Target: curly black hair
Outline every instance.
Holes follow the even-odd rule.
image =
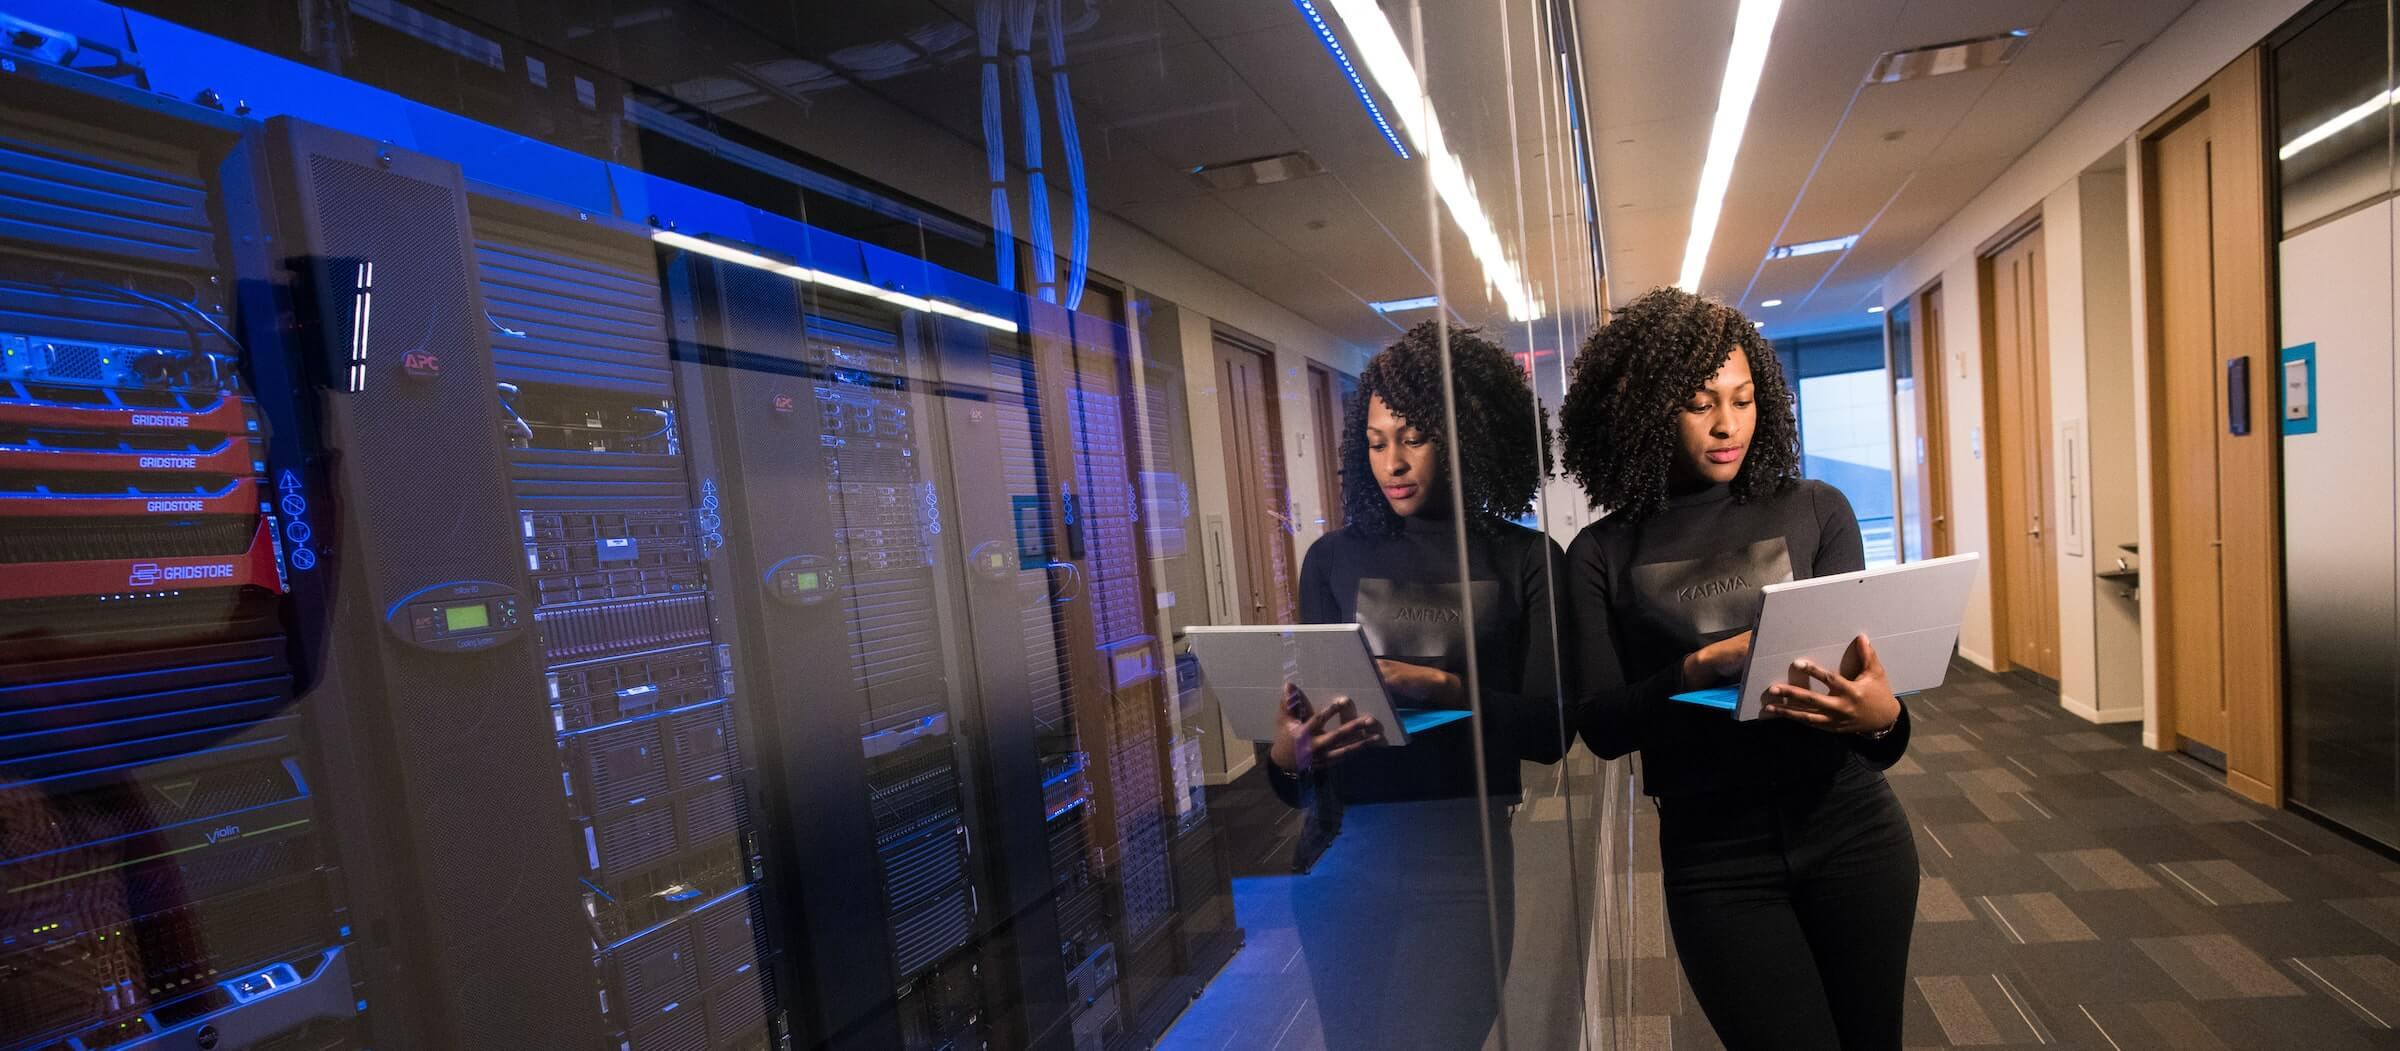
[[[1462,489],[1470,528],[1488,528],[1493,520],[1513,519],[1527,514],[1550,465],[1547,415],[1538,411],[1524,371],[1507,351],[1474,328],[1449,331],[1456,399]],[[1441,383],[1440,334],[1437,321],[1417,325],[1368,362],[1346,407],[1340,446],[1341,482],[1345,517],[1351,525],[1370,533],[1390,535],[1402,529],[1402,519],[1390,509],[1371,468],[1364,434],[1370,399],[1380,395],[1394,413],[1429,439],[1445,472],[1448,465]],[[1449,488],[1445,479],[1434,492],[1446,498]]]
[[[1662,287],[1637,298],[1591,335],[1573,365],[1570,387],[1562,409],[1562,458],[1565,471],[1584,488],[1593,508],[1608,508],[1610,519],[1628,523],[1641,522],[1665,506],[1671,469],[1680,451],[1677,414],[1738,348],[1745,351],[1755,385],[1756,424],[1746,457],[1730,487],[1735,500],[1748,501],[1782,493],[1800,480],[1800,459],[1793,396],[1771,344],[1740,311],[1678,289]]]

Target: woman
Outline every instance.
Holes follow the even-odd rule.
[[[1504,350],[1471,330],[1450,333],[1458,427],[1445,428],[1439,331],[1427,322],[1369,361],[1348,409],[1340,446],[1346,527],[1317,540],[1307,551],[1299,585],[1303,622],[1360,624],[1397,709],[1470,709],[1474,716],[1413,733],[1404,747],[1377,747],[1385,730],[1338,698],[1319,708],[1293,689],[1278,740],[1261,749],[1278,794],[1294,806],[1313,804],[1316,846],[1340,832],[1307,878],[1293,883],[1293,903],[1328,1047],[1480,1048],[1499,1011],[1497,989],[1513,935],[1513,849],[1507,817],[1520,792],[1519,763],[1558,761],[1566,743],[1558,699],[1550,578],[1561,557],[1553,541],[1508,520],[1528,512],[1545,471],[1544,430],[1522,371]],[[1457,542],[1465,529],[1479,697],[1470,698]],[[1447,443],[1457,441],[1463,513],[1455,515]],[[1492,848],[1488,885],[1483,831],[1488,821]],[[1495,915],[1502,929],[1496,960],[1490,930]],[[1481,772],[1474,743],[1481,724]]]
[[[1583,704],[1577,713],[1582,738],[1604,758],[1640,750],[1644,791],[1657,800],[1667,914],[1683,967],[1699,1003],[1729,1049],[1898,1048],[1919,869],[1910,824],[1882,775],[1905,751],[1910,724],[1866,638],[1855,641],[1840,670],[1800,664],[1769,693],[1764,720],[1739,724],[1726,711],[1671,701],[1672,693],[1718,685],[1741,675],[1765,584],[1863,569],[1861,534],[1849,504],[1835,488],[1799,477],[1793,397],[1770,345],[1737,310],[1663,288],[1639,298],[1593,336],[1577,362],[1564,410],[1564,467],[1609,514],[1584,530],[1568,551]]]

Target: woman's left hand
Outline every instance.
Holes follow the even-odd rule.
[[[1885,670],[1869,639],[1861,634],[1844,655],[1843,668],[1839,673],[1805,659],[1792,663],[1790,681],[1770,686],[1763,714],[1768,717],[1790,719],[1833,732],[1856,734],[1877,734],[1893,726],[1901,716],[1901,705],[1889,687]],[[1824,692],[1816,692],[1792,683],[1814,680],[1825,684]]]
[[[1458,676],[1437,669],[1399,661],[1377,658],[1376,667],[1386,689],[1395,699],[1410,707],[1464,707],[1463,687]]]

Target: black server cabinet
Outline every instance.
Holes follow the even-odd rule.
[[[12,68],[0,112],[0,430],[0,1049],[64,1046],[326,1048],[356,1046],[359,995],[344,874],[335,864],[322,757],[327,699],[303,693],[292,656],[281,540],[308,525],[275,509],[254,371],[273,326],[242,318],[226,217],[246,188],[223,178],[240,145],[238,124],[90,78],[30,64]]]
[[[322,684],[354,715],[353,735],[327,775],[361,805],[351,822],[381,879],[361,895],[360,926],[385,989],[369,1001],[368,1019],[378,1042],[394,1046],[598,1046],[602,1032],[577,881],[583,853],[560,807],[561,777],[543,699],[544,669],[522,546],[509,528],[511,485],[463,183],[456,165],[281,118],[267,124],[266,199],[279,204],[267,283],[289,285],[294,315],[282,375],[290,384],[291,426],[308,432],[326,560],[313,575],[326,592]]]
[[[939,494],[919,469],[915,388],[897,313],[864,302],[829,306],[785,275],[671,251],[666,261],[682,354],[710,385],[715,448],[701,452],[718,478],[743,649],[740,672],[772,716],[771,776],[792,900],[781,930],[789,933],[796,997],[808,1007],[810,1046],[867,1049],[983,1047],[985,979],[973,937],[981,894],[973,867],[970,791],[950,696],[951,663],[940,621],[940,581],[925,525]]]
[[[1071,582],[1052,555],[1057,534],[1050,440],[1030,359],[1019,337],[961,320],[928,319],[925,331],[938,359],[940,402],[953,495],[951,555],[966,567],[981,749],[988,786],[984,816],[998,915],[988,926],[997,944],[996,963],[1007,970],[1013,1036],[1028,1048],[1075,1048],[1077,1031],[1113,1017],[1113,992],[1089,961],[1109,959],[1104,870],[1096,855],[1088,762],[1069,710],[1072,680],[1062,598]]]
[[[724,536],[711,507],[714,480],[694,473],[687,451],[704,434],[676,382],[655,258],[646,231],[486,191],[470,200],[479,278],[488,317],[514,504],[510,523],[522,543],[545,667],[544,696],[572,822],[586,852],[581,911],[591,922],[613,1046],[628,1048],[749,1048],[783,1044],[786,1029],[765,973],[774,962],[764,923],[764,848],[752,817],[763,803],[750,759],[755,730],[734,674],[733,646],[714,599]]]
[[[471,195],[452,164],[281,119],[267,128],[296,318],[288,366],[295,426],[317,438],[313,459],[341,541],[327,612],[327,683],[359,716],[336,778],[367,804],[355,818],[384,878],[364,900],[363,926],[393,994],[368,1017],[387,1046],[464,1047],[752,1048],[785,1046],[763,916],[764,847],[750,821],[757,801],[728,634],[719,626],[708,557],[722,542],[691,465],[652,253],[642,233],[493,193]]]

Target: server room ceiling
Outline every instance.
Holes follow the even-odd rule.
[[[1363,349],[1379,347],[1429,311],[1386,318],[1367,304],[1433,292],[1425,169],[1388,145],[1293,0],[1064,0],[1068,66],[1094,211],[1124,224],[1095,223],[1093,265],[1098,272],[1152,273],[1180,264],[1159,257],[1154,240]],[[549,17],[528,13],[528,4],[466,14],[555,45],[711,113],[988,224],[977,0],[886,0],[866,5],[820,0],[775,4],[667,0],[595,11],[561,3]],[[1520,111],[1515,139],[1506,118],[1498,9],[1492,3],[1424,5],[1427,82],[1450,139],[1495,226],[1545,302],[1591,301],[1588,254],[1580,255],[1580,211],[1561,186],[1552,209],[1542,158],[1570,156],[1544,135],[1536,95],[1550,69],[1537,54],[1530,2],[1510,0]],[[1443,250],[1454,318],[1476,324],[1504,318],[1456,224],[1445,216]],[[1325,174],[1227,190],[1212,190],[1190,176],[1192,168],[1305,150]],[[1004,116],[1014,177],[1024,179],[1014,102]],[[1054,124],[1047,159],[1053,188],[1063,186]],[[1522,243],[1512,186],[1529,185]],[[1064,252],[1064,209],[1052,219]],[[1404,10],[1392,17],[1406,40]]]
[[[1884,276],[2051,128],[2112,71],[2189,8],[2192,0],[1785,0],[1700,289],[1741,307],[1779,336],[1872,326]],[[1577,0],[1594,125],[1594,149],[1613,294],[1618,300],[1677,281],[1737,2],[1659,3],[1652,0]],[[2020,29],[2029,32],[2023,51],[2008,65],[1891,84],[1863,85],[1880,54]],[[1772,247],[1864,233],[1853,250],[1768,261]]]

